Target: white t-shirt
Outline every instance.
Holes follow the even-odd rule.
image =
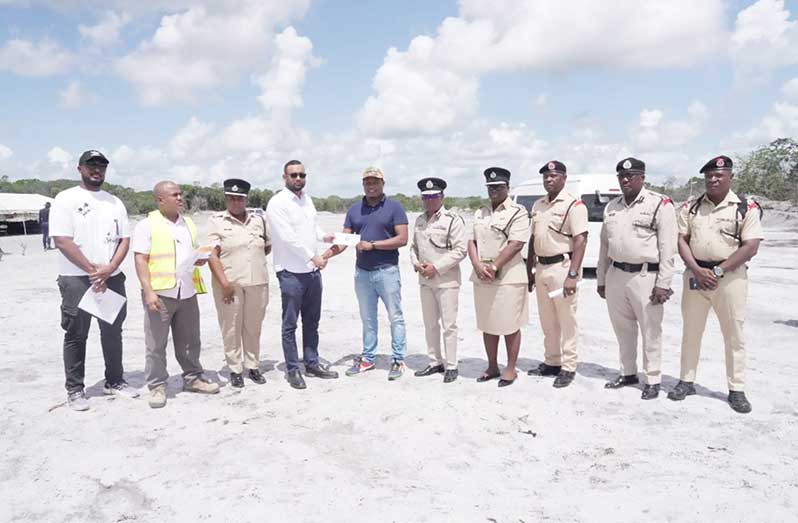
[[[181,267],[194,253],[190,230],[180,214],[177,221],[166,220],[170,231],[175,241],[175,267]],[[190,270],[180,273],[176,275],[177,285],[171,289],[156,291],[158,295],[175,299],[188,299],[196,294],[193,279],[193,265]],[[152,243],[152,230],[151,219],[147,217],[136,225],[132,241],[132,249],[134,253],[150,254]]]
[[[130,236],[126,208],[120,199],[104,191],[91,191],[78,186],[60,192],[55,198],[50,213],[50,237],[58,236],[71,237],[82,253],[91,263],[102,265],[110,263],[120,241]],[[59,250],[59,274],[67,276],[84,276],[88,274],[70,261]],[[116,269],[114,275],[119,273],[122,269]]]

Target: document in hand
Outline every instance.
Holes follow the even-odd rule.
[[[78,305],[80,309],[108,323],[114,323],[118,315],[126,301],[126,298],[110,289],[106,289],[105,292],[95,292],[91,286],[84,294]]]
[[[332,243],[336,245],[355,246],[360,240],[360,235],[358,234],[339,233],[335,233]]]
[[[552,298],[563,297],[564,297],[564,288],[559,288],[548,293],[548,297]],[[577,287],[581,287],[585,282],[585,280],[580,280],[576,283]]]

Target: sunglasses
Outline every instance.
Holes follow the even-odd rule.
[[[307,174],[304,172],[299,172],[297,173],[290,173],[289,176],[293,179],[299,178],[304,179],[306,178]]]
[[[642,176],[642,173],[624,173],[622,174],[618,174],[617,177],[620,180],[627,179],[631,179],[635,177],[636,176]]]

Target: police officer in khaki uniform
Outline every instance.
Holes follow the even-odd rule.
[[[543,176],[543,184],[548,196],[534,201],[531,214],[532,232],[528,247],[527,266],[530,290],[537,283],[536,294],[540,321],[544,335],[545,361],[527,374],[541,376],[557,376],[552,385],[556,388],[566,387],[574,380],[577,363],[578,331],[577,317],[577,283],[581,275],[581,266],[585,251],[588,226],[588,215],[584,202],[564,189],[567,176],[566,165],[553,159],[538,170]],[[560,289],[563,293],[552,298],[548,293]]]
[[[415,376],[426,376],[444,372],[444,383],[454,382],[458,377],[457,363],[457,327],[458,299],[461,281],[461,275],[459,265],[466,255],[465,223],[461,216],[443,207],[444,193],[447,183],[439,178],[424,178],[418,182],[425,211],[416,219],[410,245],[410,258],[415,271],[419,273],[420,295],[429,357],[433,360],[425,369],[415,372]],[[443,329],[445,359],[441,351],[441,325]]]
[[[509,196],[510,171],[499,167],[491,167],[484,171],[489,200],[489,204],[480,208],[474,215],[474,238],[468,242],[468,254],[473,267],[471,280],[474,284],[474,296],[477,328],[483,331],[483,339],[488,359],[488,368],[476,381],[483,382],[499,378],[498,387],[510,386],[517,379],[516,366],[521,340],[521,326],[528,324],[528,282],[525,265],[521,252],[530,235],[529,215],[525,207],[514,202]],[[499,370],[497,358],[500,336],[504,336],[509,361],[502,375]]]
[[[742,199],[731,190],[733,161],[727,156],[718,156],[705,164],[699,172],[704,173],[706,192],[697,198],[684,204],[679,212],[679,252],[685,264],[682,304],[683,327],[680,382],[667,396],[673,400],[683,400],[686,396],[695,394],[694,384],[700,352],[700,347],[709,309],[715,310],[724,339],[727,379],[729,391],[728,401],[732,409],[741,413],[751,412],[751,405],[744,393],[745,349],[743,329],[748,280],[746,263],[756,255],[760,241],[764,238],[758,204],[752,200]]]
[[[239,388],[244,386],[243,373],[245,368],[253,382],[261,384],[266,382],[259,369],[261,328],[269,298],[267,264],[266,257],[271,248],[265,220],[260,216],[252,216],[247,212],[246,205],[250,184],[242,179],[229,179],[224,181],[226,211],[212,215],[208,222],[208,241],[214,248],[209,259],[209,265],[213,276],[212,285],[218,320],[222,334],[226,361],[230,371],[231,386]]]
[[[643,364],[647,382],[641,396],[646,401],[658,397],[661,380],[661,339],[664,304],[672,294],[670,287],[675,268],[674,258],[677,248],[677,234],[675,210],[670,198],[645,189],[645,163],[632,157],[620,161],[615,168],[623,195],[606,204],[600,239],[600,250],[597,268],[597,290],[599,295],[606,299],[610,318],[619,343],[621,374],[616,379],[605,384],[605,388],[614,389],[638,383],[637,370],[637,350],[638,328],[642,334]]]

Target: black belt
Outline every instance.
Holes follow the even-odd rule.
[[[553,264],[561,262],[565,260],[565,254],[558,254],[560,255],[551,256],[545,257],[547,256],[537,256],[537,260],[539,264],[548,265]],[[572,253],[568,253],[569,257],[570,257]]]
[[[647,265],[648,270],[652,272],[658,271],[659,267],[659,263],[637,263],[639,264],[620,262],[615,262],[615,261],[611,264],[615,267],[625,272],[634,273],[642,271],[643,267]]]
[[[714,261],[707,261],[695,259],[696,262],[699,267],[709,269],[713,269],[715,266],[719,265],[725,261],[726,260]]]

